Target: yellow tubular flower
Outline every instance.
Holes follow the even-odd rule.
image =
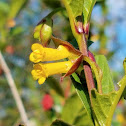
[[[42,61],[42,62],[47,61],[51,61],[58,60],[66,58],[70,55],[70,53],[67,47],[66,47],[62,45],[58,45],[60,46],[56,49],[48,48],[42,46],[41,44],[36,43],[34,44],[33,44],[31,48],[33,52],[31,53],[29,58],[31,59],[29,60],[35,63]]]
[[[72,67],[73,63],[70,61],[66,61],[64,62],[50,63],[42,64],[44,63],[39,63],[34,65],[33,68],[34,68],[31,73],[32,73],[33,78],[34,78],[36,81],[37,79],[39,84],[43,84],[48,76],[56,74],[65,73],[67,73],[70,68]]]

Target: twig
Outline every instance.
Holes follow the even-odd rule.
[[[90,100],[91,98],[91,91],[94,87],[95,89],[95,86],[93,77],[91,69],[88,63],[84,62],[83,63],[84,67],[83,65],[84,69],[85,77],[86,77],[87,87],[89,92]],[[84,56],[88,56],[88,52],[87,43],[85,36],[85,34],[82,34],[82,38],[81,42],[82,40],[81,44],[82,44],[80,49]]]
[[[14,81],[11,74],[10,70],[7,65],[5,61],[3,56],[2,55],[1,50],[0,53],[0,62],[1,68],[2,68],[4,72],[9,85],[14,98],[18,109],[22,120],[26,126],[30,126],[29,123],[27,115],[25,111],[25,109],[23,105],[22,101],[20,97],[17,89]]]

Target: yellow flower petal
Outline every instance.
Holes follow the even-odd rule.
[[[32,51],[38,50],[40,50],[38,51],[43,50],[43,46],[41,44],[35,43],[31,46]]]
[[[37,80],[38,78],[38,76],[35,70],[32,70],[31,73],[33,77],[34,80]]]
[[[66,73],[72,66],[74,64],[70,61],[66,61],[64,62],[50,63],[42,64],[44,63],[39,63],[34,65],[33,68],[32,72],[31,72],[34,79],[37,80],[38,78],[38,83],[40,84],[44,83],[44,82],[48,76],[56,74]]]
[[[41,54],[40,53],[36,53],[36,51],[34,52],[32,52],[29,57],[29,60],[35,63],[40,62],[42,58]]]
[[[31,53],[29,58],[30,60],[31,61],[35,63],[42,61],[42,62],[47,61],[51,61],[63,59],[69,57],[71,54],[68,49],[68,48],[62,45],[58,45],[60,46],[56,49],[48,48],[43,47],[41,44],[36,44],[38,43],[34,44],[33,43],[32,48],[33,52]]]
[[[51,63],[43,64],[46,70],[46,73],[48,76],[56,74],[66,73],[71,67],[73,65],[71,61],[67,61],[63,62]]]
[[[51,61],[63,59],[68,57],[70,54],[69,50],[64,46],[62,45],[58,45],[60,46],[56,49],[48,48],[44,48],[43,53],[43,57],[42,61]]]
[[[46,78],[45,77],[41,77],[38,81],[39,84],[43,84],[45,82]]]

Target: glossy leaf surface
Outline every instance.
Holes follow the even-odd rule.
[[[93,110],[95,114],[94,118],[95,120],[95,124],[99,126],[109,126],[111,125],[111,121],[114,113],[114,111],[119,101],[123,91],[126,85],[126,76],[124,76],[118,84],[118,86],[121,88],[117,91],[113,91],[107,94],[99,94],[94,88],[91,93],[92,100]]]
[[[97,55],[96,57],[95,55],[96,62],[101,69],[103,74],[101,83],[102,85],[102,92],[105,94],[110,93],[108,92],[114,91],[114,85],[112,79],[112,78],[108,64],[106,59],[105,56],[101,55]]]
[[[85,110],[84,110],[86,113],[87,118],[88,118],[91,125],[93,125],[92,119],[92,115],[90,105],[89,96],[86,85],[86,81],[85,80],[81,80],[83,81],[83,85],[80,79],[76,73],[73,73],[71,77],[73,84],[79,97],[80,98]]]
[[[94,4],[95,4],[96,0],[84,0],[83,14],[84,16],[84,24],[87,24],[90,18]]]
[[[63,120],[69,123],[70,124],[75,125],[79,125],[77,126],[81,125],[85,126],[88,125],[92,126],[93,125],[87,114],[86,110],[84,109],[82,103],[80,99],[77,95],[78,94],[73,94],[72,96],[68,98],[64,106],[62,114],[62,120]],[[73,109],[74,111],[74,112],[72,111]]]
[[[86,34],[87,32],[88,34],[89,27],[90,26],[88,26],[92,10],[94,5],[96,1],[97,0],[62,0],[63,4],[64,4],[67,11],[70,22],[71,27],[73,34],[76,39],[78,43],[80,49],[81,43],[81,37],[82,37],[80,33],[83,33],[85,29]],[[83,26],[84,24],[84,28]]]
[[[84,19],[84,23],[88,23],[88,22],[90,18],[93,7],[96,1],[97,0],[63,0],[63,2],[64,2],[66,7],[69,12],[69,13],[73,14],[68,16],[72,16],[75,20],[78,16],[82,16],[83,13]]]

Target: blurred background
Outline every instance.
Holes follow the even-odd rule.
[[[33,63],[29,62],[29,55],[31,52],[31,46],[34,42],[38,42],[33,37],[33,32],[35,27],[38,22],[50,12],[56,8],[63,6],[59,0],[0,0],[0,49],[10,70],[22,100],[27,113],[28,117],[30,121],[33,126],[49,126],[53,120],[62,116],[63,107],[69,97],[74,94],[75,90],[69,77],[65,78],[62,84],[60,82],[60,75],[49,77],[43,85],[40,85],[35,81],[33,79],[30,72],[31,72]],[[120,0],[119,2],[115,2],[115,0],[104,0],[96,3],[92,13],[90,35],[89,39],[95,42],[90,46],[89,50],[95,54],[102,54],[107,57],[113,78],[115,84],[121,79],[124,74],[123,65],[123,61],[126,56],[126,15],[126,0]],[[22,122],[16,104],[4,73],[0,65],[0,126],[16,126]],[[71,32],[69,21],[67,15],[65,11],[56,14],[53,18],[53,34],[57,37],[70,42],[73,40],[73,36]],[[123,98],[119,103],[116,110],[114,115],[112,124],[115,126],[126,125],[126,102]],[[77,122],[76,124],[78,126],[80,125]]]

